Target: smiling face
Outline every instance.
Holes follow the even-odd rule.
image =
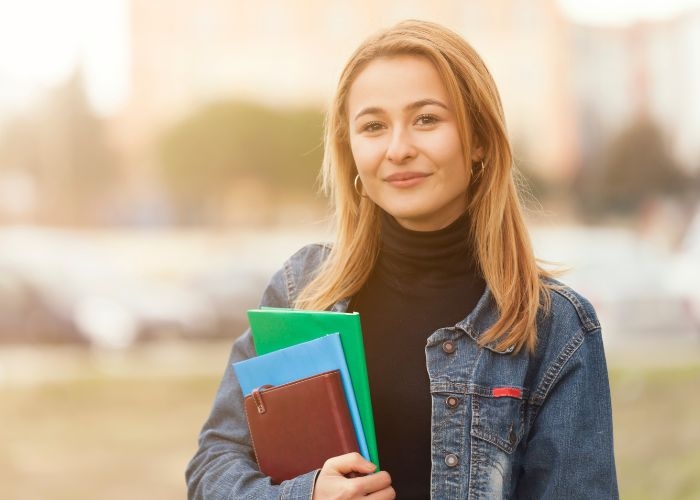
[[[447,226],[466,211],[470,167],[466,163],[455,115],[448,93],[436,69],[428,59],[421,56],[404,55],[378,58],[370,63],[360,72],[351,86],[347,102],[347,111],[351,151],[366,195],[379,206],[394,217],[405,228],[418,231],[436,230]],[[470,155],[471,162],[480,160],[480,150],[476,149]]]

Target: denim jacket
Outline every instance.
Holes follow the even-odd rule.
[[[538,344],[535,353],[499,351],[494,345],[478,346],[477,339],[498,317],[491,291],[487,287],[473,311],[456,325],[438,329],[427,338],[425,352],[432,401],[431,446],[431,497],[438,499],[489,499],[512,498],[555,499],[618,499],[613,447],[610,394],[599,321],[590,303],[570,289],[560,284],[551,294],[551,311],[538,316]],[[190,499],[311,499],[317,470],[274,486],[257,468],[243,409],[243,397],[230,363],[256,356],[249,330],[236,340],[210,415],[200,434],[198,451],[189,463],[186,473]],[[291,257],[272,279],[262,298],[261,305],[289,308],[327,254],[329,246],[308,245]],[[331,310],[346,311],[348,299],[336,303]]]

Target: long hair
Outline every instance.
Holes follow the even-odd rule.
[[[341,75],[335,95],[326,117],[324,158],[321,172],[324,190],[330,195],[336,223],[336,240],[328,257],[313,279],[301,292],[295,303],[296,308],[324,310],[339,300],[355,295],[367,280],[379,254],[380,228],[377,205],[354,189],[353,181],[357,172],[350,146],[347,107],[348,94],[357,75],[376,58],[403,55],[414,55],[427,58],[437,70],[455,109],[456,119],[465,158],[473,142],[484,149],[484,163],[468,167],[469,184],[467,206],[471,234],[464,237],[473,239],[475,256],[478,267],[494,298],[499,314],[498,320],[479,338],[481,345],[495,343],[498,349],[513,348],[516,353],[523,347],[533,351],[537,340],[536,319],[539,308],[549,309],[548,285],[541,278],[549,274],[536,263],[524,220],[514,180],[513,159],[500,98],[494,80],[477,52],[456,33],[434,23],[410,20],[400,23],[368,39],[352,54]]]

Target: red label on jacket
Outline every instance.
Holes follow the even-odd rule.
[[[508,397],[521,398],[522,392],[519,388],[511,387],[501,387],[497,388],[492,388],[492,397]]]

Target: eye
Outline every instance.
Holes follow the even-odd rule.
[[[437,116],[430,114],[420,114],[416,119],[415,124],[423,126],[428,126],[436,124],[440,120]]]
[[[376,132],[382,129],[384,125],[380,122],[376,121],[372,121],[365,124],[361,127],[361,131],[364,132]]]

